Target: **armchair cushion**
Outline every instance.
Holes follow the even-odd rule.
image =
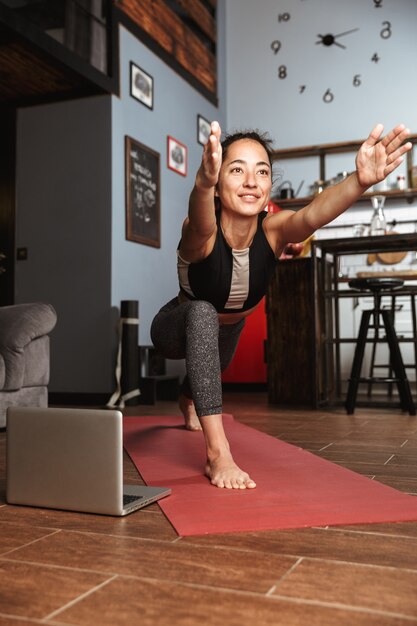
[[[6,371],[5,363],[3,358],[0,353],[0,390],[4,388],[5,381]]]
[[[42,303],[33,303],[9,306],[0,308],[0,390],[17,390],[24,386],[47,385],[49,374],[49,339],[46,335],[55,327],[57,317],[55,310],[51,305]]]

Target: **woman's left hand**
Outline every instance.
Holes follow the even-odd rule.
[[[381,139],[383,128],[383,124],[378,124],[372,131],[367,139],[362,145],[358,152],[356,159],[356,167],[359,184],[363,187],[367,188],[383,180],[402,163],[404,154],[412,148],[412,144],[408,142],[403,145],[403,141],[410,135],[410,131],[403,125],[398,125],[385,136]]]

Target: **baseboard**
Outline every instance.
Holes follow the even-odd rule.
[[[86,393],[54,392],[49,392],[48,397],[48,401],[49,405],[90,406],[105,406],[110,398],[111,393],[106,394],[102,393]]]
[[[222,383],[222,387],[224,391],[237,392],[267,392],[267,383],[229,383]]]
[[[49,392],[48,397],[48,401],[49,405],[56,406],[68,405],[71,406],[105,406],[110,398],[111,393],[106,394],[102,393],[52,392]],[[267,392],[267,383],[223,383],[223,390],[230,392]]]

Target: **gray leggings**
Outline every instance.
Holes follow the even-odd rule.
[[[222,413],[222,400],[221,371],[227,368],[234,355],[240,335],[245,323],[244,318],[235,324],[219,325],[218,315],[214,307],[209,302],[197,300],[181,303],[175,298],[161,308],[151,324],[151,338],[156,348],[166,359],[185,359],[187,374],[181,387],[182,393],[193,399],[197,415],[202,416]]]

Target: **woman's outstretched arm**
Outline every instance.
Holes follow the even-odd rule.
[[[268,218],[267,228],[276,231],[278,245],[304,240],[319,228],[329,223],[345,211],[371,186],[383,180],[402,163],[404,154],[410,150],[412,146],[411,142],[403,143],[411,132],[401,124],[397,126],[382,138],[383,126],[379,123],[372,131],[357,153],[356,160],[356,171],[342,182],[327,189],[315,197],[310,204],[296,212],[290,211],[283,211]]]
[[[215,205],[215,189],[217,184],[222,161],[221,130],[220,125],[216,122],[212,122],[210,136],[204,148],[201,164],[197,173],[195,183],[189,201],[188,216],[184,222],[182,235],[181,250],[188,260],[194,261],[205,256],[205,246],[215,232],[216,228]]]

